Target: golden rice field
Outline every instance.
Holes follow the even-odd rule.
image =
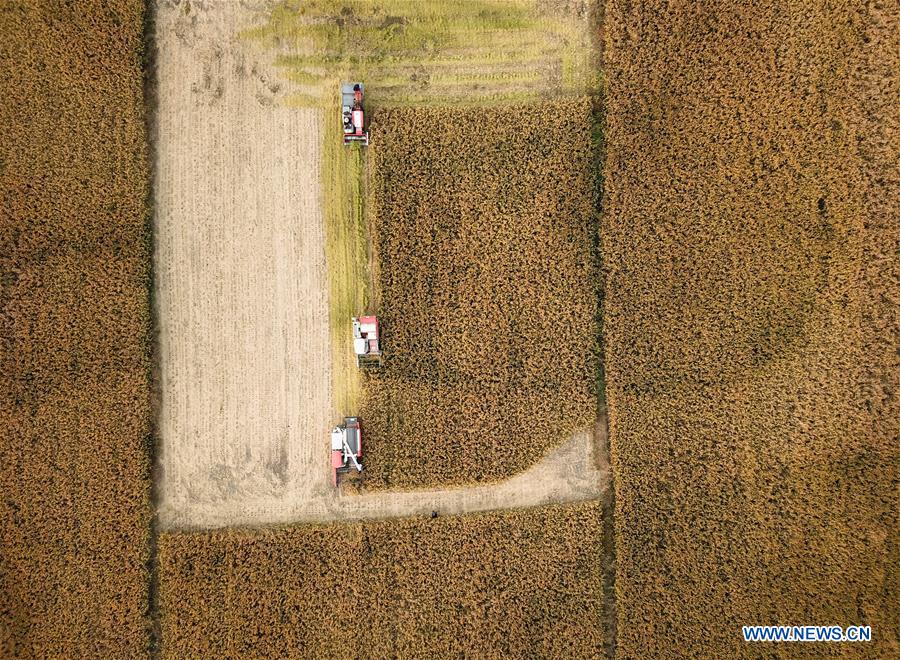
[[[466,515],[155,533],[151,469],[156,457],[154,378],[150,147],[144,84],[153,75],[151,6],[137,0],[0,2],[0,553],[0,657],[559,657],[592,658],[897,656],[898,419],[898,211],[900,16],[896,3],[855,4],[707,2],[665,4],[579,0],[308,0],[255,5],[259,20],[238,35],[268,53],[284,80],[262,82],[290,106],[327,107],[334,82],[353,73],[369,85],[373,139],[368,151],[326,149],[322,199],[332,325],[361,307],[380,314],[385,351],[384,369],[354,376],[345,341],[333,334],[335,412],[361,411],[367,435],[363,489],[449,487],[500,480],[521,471],[594,419],[605,394],[615,498]],[[871,625],[872,643],[755,645],[742,642],[742,624]],[[171,0],[185,27],[216,4]]]
[[[160,601],[163,650],[168,657],[278,657],[293,656],[340,657],[363,655],[370,657],[522,657],[535,654],[547,657],[598,657],[603,643],[600,554],[600,508],[596,502],[475,515],[362,522],[203,533],[165,533],[160,540]]]
[[[0,10],[0,268],[0,574],[0,657],[139,657],[149,649],[150,474],[149,465],[151,434],[148,193],[149,183],[142,85],[143,4],[130,0],[62,6],[34,3],[6,3]]]
[[[384,367],[367,373],[361,410],[366,426],[368,450],[364,484],[371,489],[496,481],[527,468],[578,430],[592,426],[596,411],[597,335],[596,217],[593,205],[594,178],[591,105],[586,98],[534,105],[470,109],[392,109],[379,112],[373,121],[371,196],[380,304],[377,309],[384,333]]]
[[[612,461],[616,484],[617,652],[621,657],[745,657],[777,650],[743,643],[740,625],[820,623],[872,625],[875,642],[861,652],[886,658],[897,650],[895,613],[900,610],[891,558],[896,554],[898,435],[896,332],[898,228],[889,218],[896,215],[897,136],[887,114],[897,93],[897,10],[787,6],[776,3],[694,3],[675,10],[613,2],[606,7],[607,146],[602,237],[606,284],[604,334]],[[816,656],[864,648],[836,644],[799,649]]]

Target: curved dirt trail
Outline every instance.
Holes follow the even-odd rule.
[[[159,0],[156,9],[157,79],[155,194],[155,297],[158,317],[161,396],[158,513],[161,528],[198,529],[298,522],[470,512],[600,498],[606,490],[609,476],[596,448],[605,446],[605,420],[575,436],[530,469],[505,482],[470,488],[349,495],[331,488],[328,433],[333,423],[325,235],[320,176],[323,117],[320,110],[291,108],[282,103],[287,91],[268,55],[237,34],[264,19],[265,2]]]
[[[595,429],[580,432],[533,467],[506,481],[482,486],[441,490],[389,491],[358,495],[346,495],[328,487],[306,497],[274,499],[265,497],[215,502],[194,501],[177,511],[164,509],[159,512],[163,528],[198,529],[253,525],[430,515],[433,510],[443,515],[598,499],[605,494],[609,484],[609,467],[601,458],[606,435],[605,420],[599,420]]]

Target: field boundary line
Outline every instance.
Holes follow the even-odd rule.
[[[144,121],[148,144],[147,159],[149,178],[146,225],[146,239],[148,243],[149,270],[147,283],[149,308],[148,349],[150,356],[150,423],[146,445],[149,475],[149,493],[151,513],[146,566],[148,577],[147,617],[149,629],[149,657],[154,660],[162,657],[162,638],[159,605],[159,575],[158,544],[160,532],[159,516],[160,488],[160,469],[159,456],[161,441],[159,434],[162,394],[159,337],[160,330],[159,309],[157,304],[155,247],[156,243],[155,212],[158,118],[157,114],[158,96],[156,28],[157,6],[156,2],[146,2],[144,8],[142,65],[143,69]]]

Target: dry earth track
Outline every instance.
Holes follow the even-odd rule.
[[[162,526],[166,529],[208,529],[235,526],[399,517],[430,514],[433,510],[442,515],[458,514],[598,499],[604,496],[609,483],[608,465],[599,448],[605,446],[606,420],[598,421],[595,431],[586,430],[577,434],[535,466],[504,482],[477,487],[439,490],[395,491],[356,495],[345,495],[333,490],[320,491],[309,497],[278,498],[264,497],[211,502],[194,501],[176,511],[164,509],[160,512]]]

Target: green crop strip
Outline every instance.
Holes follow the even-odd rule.
[[[334,396],[335,412],[340,416],[357,414],[361,385],[349,331],[351,317],[364,313],[369,303],[369,270],[365,221],[362,189],[364,172],[362,148],[358,145],[343,146],[339,108],[336,103],[325,119],[325,142],[323,152],[323,179],[325,207],[326,251],[329,286],[329,316],[331,332]]]

